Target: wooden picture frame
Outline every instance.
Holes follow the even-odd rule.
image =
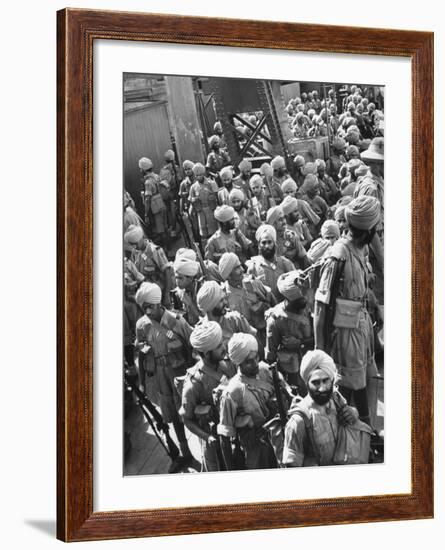
[[[58,381],[57,429],[58,433],[57,537],[65,541],[74,541],[293,527],[302,526],[426,518],[433,517],[433,64],[433,33],[396,30],[359,28],[133,13],[65,9],[57,13],[58,131]],[[411,493],[401,494],[178,508],[93,513],[93,186],[93,42],[100,39],[107,40],[146,41],[357,54],[369,54],[410,58],[412,66],[412,329],[412,360]]]

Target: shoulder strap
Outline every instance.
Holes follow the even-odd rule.
[[[306,430],[306,433],[308,437],[312,453],[316,460],[319,465],[320,463],[320,457],[317,446],[315,440],[314,432],[313,427],[313,422],[311,417],[309,413],[304,407],[298,406],[291,412],[298,415],[303,418]]]

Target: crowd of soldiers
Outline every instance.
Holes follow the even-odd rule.
[[[286,107],[290,127],[295,137],[304,138],[322,136],[329,137],[330,133],[345,138],[349,133],[348,142],[355,145],[362,139],[371,139],[383,134],[383,125],[384,115],[382,109],[368,98],[372,96],[366,88],[363,92],[358,86],[351,86],[350,94],[344,96],[342,103],[342,114],[338,114],[338,102],[334,89],[329,89],[326,94],[326,99],[319,100],[319,94],[317,90],[307,93],[302,93],[300,97],[292,98]]]
[[[192,458],[184,427],[200,439],[202,450],[201,462],[203,471],[336,464],[338,432],[343,425],[372,433],[367,387],[370,379],[377,375],[376,358],[382,350],[381,338],[383,295],[383,189],[384,144],[382,128],[372,125],[375,138],[364,132],[360,122],[374,115],[358,87],[353,87],[337,126],[330,124],[331,157],[309,161],[299,154],[287,161],[278,155],[253,174],[250,160],[242,160],[235,172],[227,151],[220,123],[216,124],[206,165],[186,159],[179,168],[173,151],[165,152],[165,164],[157,174],[149,157],[139,159],[145,217],[139,218],[129,192],[124,196],[124,358],[126,368],[132,371],[143,391],[154,385],[164,422],[173,426],[184,463]],[[322,131],[326,109],[313,93],[290,102],[288,114],[310,118],[314,109],[318,131]]]

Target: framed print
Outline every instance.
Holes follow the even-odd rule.
[[[107,539],[433,517],[433,320],[433,33],[69,9],[58,12],[58,538],[65,541]]]

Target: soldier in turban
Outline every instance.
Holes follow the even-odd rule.
[[[334,138],[332,146],[332,153],[330,157],[326,163],[326,171],[329,176],[337,183],[339,180],[339,173],[341,166],[347,161],[344,155],[346,147],[346,143],[343,139],[339,138]]]
[[[246,159],[244,159],[238,164],[239,174],[233,181],[233,186],[242,190],[246,197],[246,199],[250,199],[251,196],[250,181],[252,169],[252,165],[250,161]]]
[[[267,339],[266,354],[268,363],[277,361],[279,369],[289,384],[298,387],[301,395],[306,393],[299,374],[301,357],[305,349],[311,349],[313,345],[313,334],[312,323],[309,312],[306,306],[306,300],[298,283],[299,271],[291,271],[280,276],[277,283],[282,299],[276,306],[266,312],[267,329],[266,334]]]
[[[254,240],[255,233],[261,222],[259,216],[251,208],[244,192],[239,188],[234,187],[229,195],[229,205],[233,207],[235,211],[235,228],[239,230],[245,237],[251,241]]]
[[[198,437],[201,443],[201,460],[202,466],[201,471],[217,471],[225,469],[218,458],[218,451],[219,441],[217,435],[212,430],[211,426],[217,425],[219,421],[219,411],[214,402],[214,391],[220,386],[226,385],[231,377],[235,374],[235,370],[230,362],[224,361],[227,349],[223,341],[221,328],[215,321],[206,321],[196,326],[190,337],[190,342],[198,358],[197,363],[187,372],[182,392],[182,404],[180,412],[185,425],[190,431]]]
[[[283,255],[294,263],[294,267],[305,269],[310,263],[307,258],[306,249],[312,241],[312,236],[309,230],[308,223],[308,217],[317,220],[317,224],[319,219],[306,202],[302,200],[287,196],[281,205],[285,218],[286,222],[284,230]]]
[[[139,272],[144,276],[145,280],[155,283],[160,286],[163,293],[163,302],[166,307],[170,307],[170,297],[169,293],[172,286],[172,273],[171,264],[167,259],[166,255],[163,249],[145,237],[143,229],[139,226],[130,226],[124,234],[124,242],[128,247],[132,249],[131,259]]]
[[[225,166],[229,165],[231,161],[229,156],[226,150],[221,148],[220,139],[218,135],[212,135],[209,140],[209,145],[211,150],[207,157],[206,167],[208,171],[209,175],[215,179],[218,179],[218,174],[221,169]]]
[[[279,276],[283,273],[294,270],[294,266],[292,262],[283,256],[277,255],[276,239],[277,235],[275,228],[268,224],[264,224],[259,227],[256,235],[258,246],[258,255],[251,258],[247,263],[248,268],[247,272],[255,278],[261,280],[265,286],[271,288],[272,292],[278,300],[280,296],[277,287],[277,281]]]
[[[264,349],[265,343],[265,325],[264,312],[270,307],[276,303],[270,288],[266,286],[259,280],[245,274],[241,264],[237,255],[233,253],[229,252],[223,254],[219,262],[219,270],[222,278],[225,282],[223,286],[225,290],[229,306],[231,310],[240,312],[257,331],[257,337]]]
[[[230,340],[228,346],[229,359],[238,367],[238,373],[232,378],[222,394],[220,405],[220,417],[217,431],[220,437],[222,451],[227,470],[232,470],[235,466],[232,455],[230,439],[238,435],[245,458],[245,465],[246,469],[272,468],[277,466],[273,450],[267,439],[260,437],[263,424],[269,419],[270,404],[274,394],[274,388],[271,374],[267,365],[258,361],[258,343],[254,337],[244,334],[234,334]]]
[[[271,207],[275,205],[275,202],[270,195],[271,194],[265,192],[263,180],[260,175],[256,174],[251,178],[250,183],[251,193],[251,197],[249,201],[249,208],[254,211],[260,220],[264,221],[266,217],[267,210]]]
[[[186,258],[181,256],[174,261],[173,267],[176,283],[176,287],[172,292],[173,305],[181,311],[183,311],[187,321],[191,326],[195,326],[199,319],[200,315],[196,298],[198,286],[198,278],[200,274],[200,264],[195,260]]]
[[[252,327],[244,316],[239,311],[231,311],[228,307],[228,303],[226,293],[222,286],[214,281],[207,281],[203,283],[197,295],[197,302],[198,306],[205,316],[204,320],[216,321],[221,327],[223,332],[223,339],[226,344],[231,336],[236,332],[243,332],[241,333],[256,335],[257,331]]]
[[[219,173],[220,181],[222,185],[218,192],[218,205],[225,205],[229,204],[229,196],[230,192],[233,188],[233,172],[231,167],[227,166],[222,169]]]
[[[263,163],[260,168],[260,174],[263,180],[263,187],[268,195],[274,200],[276,205],[280,204],[283,198],[283,193],[280,185],[274,177],[274,171],[269,163]]]
[[[286,164],[284,158],[280,156],[275,156],[270,163],[273,170],[273,181],[281,187],[281,185],[289,176],[286,169]]]
[[[191,205],[191,211],[192,215],[196,215],[198,221],[199,233],[204,242],[216,231],[217,227],[216,221],[213,214],[217,204],[217,200],[218,186],[214,180],[208,179],[205,175],[205,167],[200,163],[196,163],[193,168],[193,172],[195,177],[195,181],[191,186],[189,196],[189,201]]]
[[[368,296],[368,272],[365,256],[366,246],[372,241],[380,220],[380,203],[373,197],[361,197],[351,201],[345,208],[345,216],[348,227],[348,233],[336,241],[331,250],[329,258],[323,266],[319,285],[315,295],[314,323],[316,348],[322,350],[331,355],[338,367],[339,373],[339,389],[348,402],[354,397],[355,404],[363,421],[370,423],[367,389],[367,379],[377,373],[373,348],[374,337],[371,319],[366,307]],[[327,315],[327,310],[335,304],[335,315],[333,319]],[[341,276],[342,281],[341,285],[337,284]]]
[[[141,174],[142,189],[141,193],[144,205],[144,216],[146,226],[150,228],[153,240],[160,243],[164,241],[167,228],[167,209],[166,202],[168,194],[168,187],[162,182],[160,176],[153,171],[153,164],[150,158],[143,157],[139,161],[139,167]]]
[[[228,205],[223,205],[216,208],[214,214],[215,218],[218,222],[219,228],[208,240],[205,249],[205,258],[214,262],[218,263],[222,255],[226,252],[235,252],[243,263],[248,255],[251,242],[235,225],[235,211],[233,207]]]
[[[191,364],[191,349],[189,342],[192,329],[182,316],[166,309],[161,305],[162,292],[159,286],[150,282],[143,282],[136,293],[135,299],[144,314],[138,321],[136,325],[136,346],[139,350],[139,368],[142,381],[145,389],[145,376],[154,375],[163,420],[168,423],[172,423],[178,440],[184,461],[190,461],[192,458],[185,435],[184,426],[179,416],[180,398],[174,384],[175,377],[185,375],[187,367]]]
[[[334,455],[336,451],[340,425],[354,425],[355,428],[370,432],[369,427],[358,422],[358,414],[356,409],[347,405],[344,399],[335,389],[335,383],[338,375],[335,363],[331,357],[323,351],[316,349],[305,354],[302,360],[300,373],[308,391],[307,395],[295,406],[290,409],[289,413],[290,417],[285,428],[285,436],[283,452],[283,464],[288,467],[317,466],[334,465]],[[305,426],[310,423],[310,428]]]
[[[313,263],[329,255],[332,246],[340,237],[340,228],[337,222],[333,220],[326,220],[321,228],[321,237],[315,240],[312,244],[308,252],[308,256]]]
[[[330,176],[326,172],[326,163],[321,159],[316,159],[315,164],[317,168],[317,173],[319,188],[320,195],[326,202],[328,206],[332,206],[340,197],[340,190],[338,186]]]

